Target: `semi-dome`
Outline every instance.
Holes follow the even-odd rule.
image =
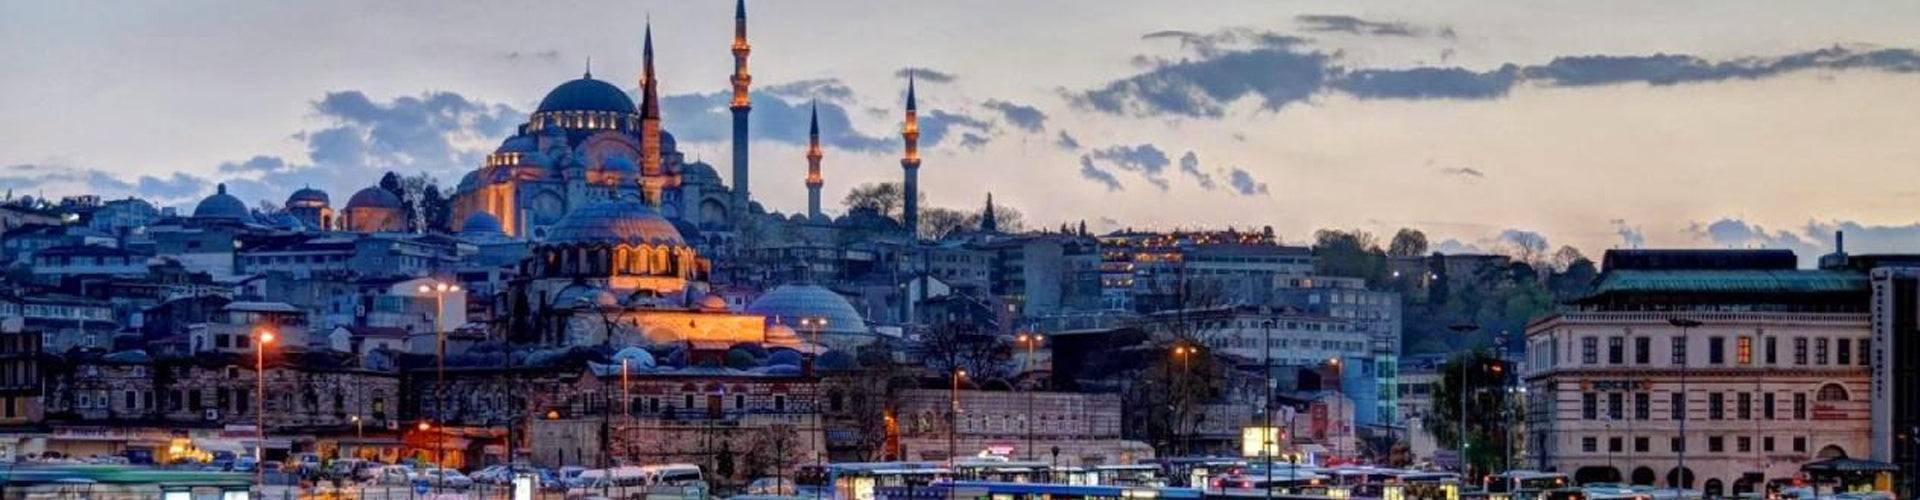
[[[495,154],[504,153],[530,153],[538,151],[538,141],[533,135],[518,134],[504,140],[500,146],[495,150]]]
[[[780,286],[760,296],[747,307],[747,312],[764,315],[770,320],[794,329],[805,335],[812,334],[811,327],[801,325],[802,318],[818,318],[826,320],[826,325],[818,330],[823,334],[848,334],[863,335],[869,332],[864,320],[857,310],[840,294],[816,285],[789,284]]]
[[[321,190],[309,187],[304,187],[293,192],[285,204],[289,207],[298,206],[326,206],[330,204],[330,198],[328,194]]]
[[[360,190],[353,195],[346,206],[347,209],[362,208],[381,208],[400,209],[402,204],[400,199],[391,192],[377,186],[373,186]]]
[[[216,189],[216,193],[205,198],[196,206],[193,212],[193,217],[197,219],[222,219],[245,220],[249,218],[249,212],[245,203],[238,198],[228,194],[224,183],[219,183]]]
[[[708,184],[718,184],[720,180],[718,173],[711,165],[704,162],[694,162],[683,165],[681,174],[683,183]]]
[[[677,151],[677,141],[671,133],[666,131],[660,131],[660,142],[662,151]]]
[[[505,234],[498,219],[487,212],[478,211],[465,218],[462,224],[460,234],[464,236],[488,236]]]
[[[652,208],[639,202],[627,200],[608,200],[593,203],[571,211],[549,229],[547,239],[548,243],[565,243],[588,244],[593,243],[616,244],[621,243],[678,246],[686,246],[686,242],[675,226]]]
[[[555,88],[544,97],[535,112],[570,111],[602,111],[624,113],[633,113],[636,108],[631,99],[620,89],[609,83],[583,76],[582,78],[566,82]]]

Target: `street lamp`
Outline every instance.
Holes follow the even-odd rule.
[[[958,397],[961,380],[967,376],[967,372],[963,369],[954,369],[951,378],[950,403],[949,434],[949,471],[957,475],[957,425],[958,417],[961,407]]]
[[[808,351],[806,373],[814,374],[817,369],[817,358],[820,351],[825,348],[820,344],[820,331],[831,324],[826,317],[810,316],[799,318],[799,325],[809,333],[814,347]],[[824,448],[819,441],[821,435],[824,431],[822,423],[817,393],[813,412],[814,430],[809,432],[811,453],[815,454],[815,465],[819,472],[824,473],[823,462]],[[822,488],[815,488],[815,499],[820,498]]]
[[[1037,348],[1044,341],[1044,337],[1038,333],[1023,332],[1016,335],[1016,342],[1027,347],[1027,356],[1023,362],[1023,372],[1030,373]],[[1034,396],[1031,389],[1027,391],[1027,411],[1023,418],[1023,423],[1027,436],[1027,460],[1034,461],[1034,432],[1032,426],[1033,421],[1036,417],[1035,411]]]
[[[268,346],[276,340],[277,334],[271,330],[262,330],[257,333],[257,339],[255,347],[256,355],[256,437],[255,460],[255,485],[264,496],[264,488],[263,475],[265,435],[264,416],[264,402],[266,395],[264,388],[264,353]]]
[[[1274,382],[1272,378],[1271,350],[1272,344],[1271,332],[1275,324],[1275,319],[1262,320],[1262,378],[1264,389],[1264,399],[1261,406],[1265,413],[1264,418],[1265,427],[1260,434],[1263,441],[1261,445],[1261,456],[1266,484],[1263,488],[1266,500],[1271,500],[1273,493],[1272,479],[1273,465],[1272,451],[1278,447],[1277,439],[1267,438],[1277,433],[1277,426],[1274,421]]]
[[[416,289],[422,294],[428,294],[434,297],[436,306],[434,312],[434,328],[436,336],[436,355],[437,359],[436,372],[435,402],[434,406],[436,417],[446,418],[444,407],[445,400],[444,385],[446,350],[446,333],[443,326],[444,316],[444,301],[447,294],[463,292],[462,288],[457,284],[436,281],[430,284],[422,284]],[[435,438],[435,465],[445,467],[444,444],[445,438]],[[423,432],[428,428],[424,420],[420,425]],[[437,482],[434,489],[438,492],[439,486]]]
[[[1699,321],[1686,318],[1675,317],[1669,319],[1669,324],[1681,329],[1681,345],[1684,349],[1679,353],[1680,371],[1681,399],[1678,403],[1681,409],[1679,423],[1679,435],[1683,442],[1678,451],[1676,477],[1670,478],[1669,487],[1686,488],[1690,487],[1691,475],[1685,466],[1685,456],[1687,448],[1686,437],[1686,425],[1691,412],[1687,401],[1690,397],[1688,389],[1688,375],[1691,355],[1683,347],[1690,344],[1689,331],[1704,324]]]
[[[1459,410],[1457,421],[1457,450],[1461,473],[1469,479],[1470,478],[1467,456],[1467,439],[1465,422],[1467,417],[1466,400],[1467,371],[1466,370],[1467,360],[1463,358],[1459,363],[1460,367],[1460,386],[1456,388],[1459,404]],[[1463,322],[1454,324],[1447,327],[1452,331],[1463,336],[1470,334],[1479,329],[1478,325]]]

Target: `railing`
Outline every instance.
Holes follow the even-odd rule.
[[[1542,322],[1550,321],[1571,322],[1625,322],[1666,324],[1674,318],[1684,318],[1702,322],[1709,328],[1716,324],[1735,323],[1761,323],[1852,324],[1866,324],[1871,316],[1865,313],[1766,312],[1762,311],[1746,312],[1649,311],[1605,312],[1571,311],[1543,318]]]

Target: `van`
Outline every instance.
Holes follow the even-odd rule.
[[[646,498],[650,477],[642,467],[623,466],[610,469],[591,469],[582,471],[567,492],[566,497],[571,500],[588,498],[631,499]]]

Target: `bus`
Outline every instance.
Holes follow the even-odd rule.
[[[1160,474],[1160,468],[1150,464],[1137,464],[1133,465],[1106,465],[1094,466],[1091,471],[1094,476],[1093,484],[1112,486],[1147,487],[1159,488],[1167,486],[1167,481]]]
[[[1576,488],[1568,488],[1572,483],[1566,474],[1522,470],[1513,470],[1487,477],[1485,484],[1485,489],[1488,500],[1542,500],[1550,498],[1554,500],[1568,500],[1568,497],[1584,497],[1584,493]]]
[[[1208,483],[1208,479],[1215,476],[1238,473],[1246,467],[1247,463],[1239,459],[1215,457],[1186,457],[1162,459],[1158,461],[1163,477],[1167,479],[1169,486],[1191,487],[1196,488],[1203,487]]]
[[[957,480],[992,482],[1052,482],[1050,477],[1051,467],[1048,462],[1028,461],[1016,461],[996,459],[970,459],[960,461],[954,464],[954,475]]]
[[[220,472],[169,470],[138,466],[116,465],[56,465],[14,464],[0,480],[0,500],[53,500],[79,498],[99,500],[248,500],[253,477],[247,474]]]
[[[1097,485],[1072,485],[1048,483],[1023,483],[980,481],[942,481],[910,491],[898,488],[882,488],[878,500],[1202,500],[1203,494],[1198,490],[1187,488],[1138,488]]]
[[[952,475],[949,470],[929,462],[864,462],[860,463],[834,463],[823,466],[807,465],[800,467],[794,480],[796,496],[837,500],[874,500],[879,487],[924,487],[936,481],[949,479]]]

